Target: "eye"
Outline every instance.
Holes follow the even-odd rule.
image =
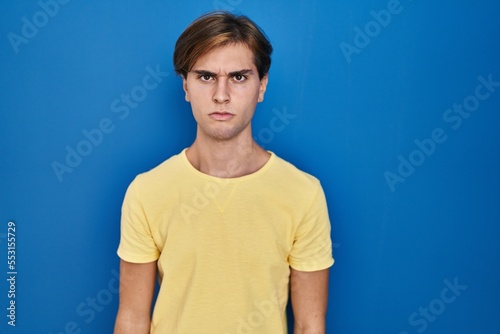
[[[209,81],[213,79],[213,76],[208,74],[202,74],[204,75],[200,75],[199,78],[201,80],[207,82],[205,81]]]
[[[244,75],[241,74],[237,74],[233,76],[233,80],[237,82],[242,82],[246,80],[248,78]]]

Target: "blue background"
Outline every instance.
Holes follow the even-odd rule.
[[[219,8],[248,15],[265,30],[275,49],[266,100],[259,105],[253,124],[256,141],[321,180],[329,202],[336,263],[332,268],[327,333],[500,333],[500,176],[500,87],[480,87],[480,93],[490,95],[480,100],[474,97],[481,77],[500,82],[500,2],[492,0],[479,2],[406,0],[378,1],[260,1],[238,0],[204,1],[72,1],[62,4],[48,16],[38,1],[1,2],[0,7],[0,255],[0,333],[111,333],[117,309],[116,279],[120,210],[124,192],[135,175],[153,167],[192,143],[196,128],[171,61],[175,41],[184,28],[200,14]],[[7,223],[13,220],[17,226],[16,328],[7,325]],[[53,167],[54,161],[66,165],[67,147],[75,150],[86,138],[81,131],[97,129],[107,118],[111,128],[91,146],[79,146],[87,155],[59,178]],[[163,72],[155,87],[126,115],[110,105],[123,94],[138,93],[149,68]],[[450,119],[449,109],[466,101],[472,104],[470,116]],[[277,111],[291,115],[284,127],[273,127]],[[389,7],[394,12],[379,24],[374,18]],[[429,143],[434,129],[442,129],[441,142]],[[27,28],[23,28],[27,21],[39,24],[36,34]],[[427,155],[414,140],[427,142]],[[403,160],[416,164],[412,170],[401,166]],[[398,167],[405,176],[387,181],[387,175],[398,176]],[[446,284],[460,285],[454,294]]]

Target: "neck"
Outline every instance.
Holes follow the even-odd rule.
[[[239,177],[253,173],[260,169],[269,160],[270,154],[258,145],[250,135],[242,138],[236,138],[225,141],[221,141],[205,138],[198,133],[195,142],[190,146],[186,152],[186,156],[192,165],[201,172],[213,176],[223,178],[232,178]]]

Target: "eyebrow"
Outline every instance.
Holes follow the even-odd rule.
[[[234,76],[243,75],[251,75],[253,74],[253,70],[251,69],[243,69],[241,70],[240,70],[229,72],[229,76],[234,77]],[[217,77],[217,74],[213,72],[206,70],[193,70],[193,72],[201,76],[207,75],[210,76]]]

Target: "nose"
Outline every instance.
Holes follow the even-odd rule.
[[[215,89],[213,96],[213,100],[215,103],[222,104],[226,103],[230,101],[230,97],[228,83],[224,78],[222,78],[217,81]]]

